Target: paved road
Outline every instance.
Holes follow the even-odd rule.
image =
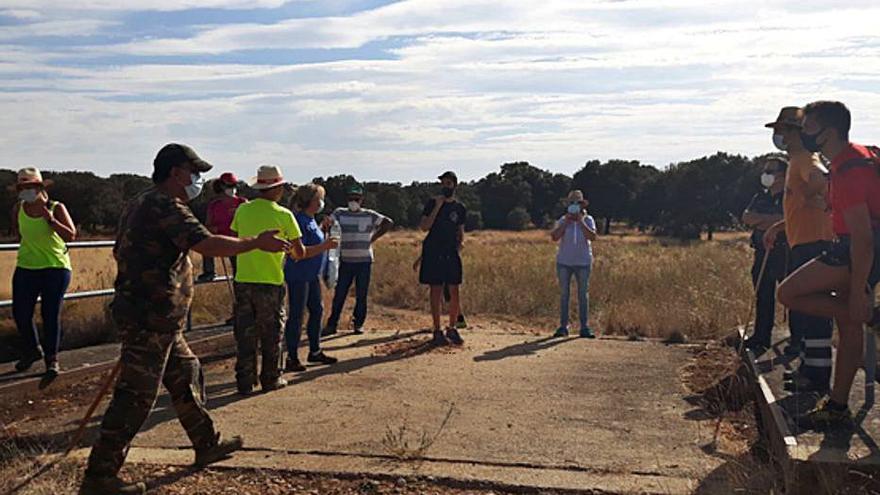
[[[460,480],[484,480],[502,485],[614,492],[691,493],[723,463],[699,448],[711,440],[711,430],[688,418],[689,406],[678,372],[689,356],[688,347],[615,340],[548,339],[531,335],[515,335],[484,330],[464,333],[468,343],[463,349],[433,349],[425,345],[428,335],[378,332],[340,338],[326,343],[327,349],[343,360],[334,367],[315,367],[291,378],[294,385],[283,390],[242,399],[236,395],[230,362],[214,367],[209,375],[210,405],[223,432],[244,434],[248,451],[227,462],[229,466],[286,468],[313,472],[415,474]],[[192,462],[186,438],[163,398],[147,431],[139,436],[129,457],[134,461],[165,463]],[[414,454],[423,434],[432,440],[419,463],[399,461],[400,454]],[[404,442],[387,439],[402,434]]]

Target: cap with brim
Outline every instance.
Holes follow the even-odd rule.
[[[249,184],[251,188],[258,190],[263,190],[270,189],[288,184],[288,182],[284,179],[279,167],[275,166],[261,166],[258,170],[257,176],[252,178]]]
[[[804,113],[802,108],[798,107],[785,107],[782,108],[776,121],[770,122],[764,125],[767,128],[775,128],[783,126],[787,126],[799,128],[803,128]]]
[[[450,179],[457,184],[459,182],[456,174],[452,171],[446,171],[441,175],[437,178],[441,181],[445,179]]]
[[[231,172],[227,172],[222,174],[219,178],[219,182],[227,186],[236,186],[239,181],[237,177]]]
[[[356,184],[351,186],[347,189],[347,194],[350,195],[356,195],[363,196],[364,192],[364,187],[358,184]]]
[[[158,153],[154,160],[154,168],[166,170],[186,164],[190,164],[196,172],[203,173],[210,171],[213,168],[212,165],[200,158],[190,146],[177,143],[168,143]]]

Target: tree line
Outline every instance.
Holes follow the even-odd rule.
[[[643,231],[686,239],[738,227],[740,214],[754,194],[760,190],[761,164],[769,155],[751,158],[719,152],[713,155],[670,165],[663,169],[629,160],[589,161],[572,176],[540,169],[526,162],[505,163],[500,169],[478,180],[460,184],[457,196],[468,208],[467,229],[523,230],[548,227],[565,212],[564,198],[571,189],[581,189],[590,201],[589,211],[599,221],[605,234],[611,233],[612,223],[627,223]],[[55,182],[49,193],[53,199],[66,203],[74,220],[84,231],[99,235],[112,233],[126,201],[151,185],[150,178],[131,174],[113,174],[105,179],[89,172],[74,171],[70,172],[45,172],[43,176]],[[366,206],[386,214],[400,227],[417,228],[426,200],[439,194],[439,184],[416,182],[408,184],[364,181]],[[346,189],[357,180],[348,174],[313,179],[326,188],[328,209],[346,205]],[[204,192],[193,204],[194,211],[200,216],[213,195],[209,182]],[[16,182],[16,172],[9,170],[0,170],[0,186],[4,192]],[[16,199],[14,194],[6,193],[0,205],[6,212],[10,211]],[[11,226],[10,215],[0,215],[0,231],[8,231]],[[239,191],[246,197],[255,197],[255,192],[242,183]]]

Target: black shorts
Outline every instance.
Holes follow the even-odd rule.
[[[851,245],[849,236],[843,236],[833,241],[829,249],[817,258],[817,260],[829,266],[838,267],[846,267],[851,269]],[[868,285],[872,288],[876,286],[880,280],[880,231],[874,231],[874,254],[873,263],[868,278]]]
[[[419,273],[419,282],[422,284],[435,286],[444,285],[461,285],[463,278],[462,262],[458,251],[445,252],[424,252]]]

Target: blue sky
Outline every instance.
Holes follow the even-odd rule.
[[[770,135],[761,125],[775,117],[779,107],[819,99],[841,99],[854,111],[853,139],[875,144],[880,137],[880,40],[877,29],[880,7],[876,1],[550,0],[527,2],[519,0],[143,0],[2,0],[0,12],[0,169],[34,165],[47,169],[148,173],[156,151],[167,141],[187,142],[219,169],[249,178],[259,164],[278,163],[294,181],[348,172],[364,180],[408,181],[433,179],[441,169],[454,168],[466,179],[478,178],[508,161],[524,160],[549,170],[572,173],[589,159],[627,158],[661,166],[722,150],[753,155],[771,151]]]

